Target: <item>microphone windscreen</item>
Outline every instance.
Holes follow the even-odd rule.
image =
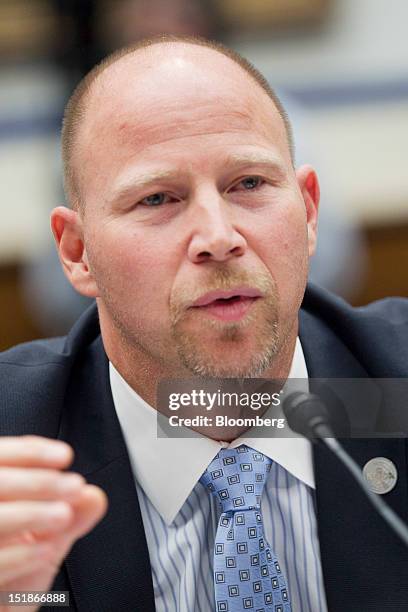
[[[317,395],[298,391],[291,393],[284,399],[282,408],[290,428],[294,431],[308,438],[313,438],[317,436],[314,432],[314,427],[319,423],[327,424],[330,422],[329,415],[323,403]]]

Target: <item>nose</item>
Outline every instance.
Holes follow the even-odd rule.
[[[247,248],[247,243],[244,237],[233,224],[231,211],[229,207],[233,205],[224,201],[218,192],[210,195],[207,191],[206,195],[201,195],[200,199],[192,203],[190,211],[191,215],[192,232],[188,250],[188,258],[194,263],[210,261],[224,262],[232,258],[242,256]]]

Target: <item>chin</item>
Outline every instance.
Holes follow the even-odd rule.
[[[239,354],[231,360],[231,355],[215,358],[215,354],[209,355],[201,355],[197,352],[187,354],[181,351],[180,356],[185,367],[196,376],[214,378],[256,378],[261,376],[271,365],[275,356],[275,351],[268,351],[261,354],[258,352],[251,357],[249,355],[246,360],[242,358],[242,354],[237,349],[237,347],[232,347],[231,351],[235,351]]]
[[[280,335],[275,316],[267,321],[245,321],[245,324],[221,324],[213,321],[211,325],[197,334],[197,330],[189,330],[184,326],[178,326],[174,331],[173,336],[179,357],[184,367],[196,376],[215,378],[258,378],[272,365],[279,352],[280,342]]]

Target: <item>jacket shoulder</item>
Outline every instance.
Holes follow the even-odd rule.
[[[0,368],[7,365],[11,365],[25,367],[34,367],[50,363],[50,364],[59,362],[64,352],[64,346],[66,341],[66,337],[58,337],[22,343],[0,353]]]
[[[408,332],[408,298],[398,297],[390,297],[375,301],[367,305],[358,307],[353,307],[343,299],[313,284],[309,284],[306,291],[302,306],[306,311],[314,312],[327,319],[335,323],[339,323],[344,320],[351,323],[356,322],[363,324],[375,323],[381,325],[393,327],[400,326]]]
[[[408,332],[408,298],[396,297],[391,298],[387,298],[376,301],[364,306],[353,309],[363,316],[377,320],[383,321],[385,325],[394,326],[400,326]]]
[[[48,431],[50,435],[56,434],[66,391],[74,365],[79,364],[89,345],[100,334],[96,310],[95,306],[88,309],[75,325],[68,336],[30,342],[22,344],[0,353],[0,435],[11,435],[29,433],[37,433],[44,435],[44,431]]]
[[[305,294],[302,309],[311,316],[315,317],[344,343],[373,377],[408,377],[408,298],[386,298],[361,307],[353,307],[341,298],[313,285],[309,285]]]

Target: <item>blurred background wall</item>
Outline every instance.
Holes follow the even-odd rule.
[[[322,183],[321,221],[318,253],[312,263],[312,278],[358,305],[388,295],[408,295],[408,174],[407,165],[408,121],[408,47],[406,31],[408,4],[405,0],[239,0],[0,0],[0,349],[31,338],[64,333],[87,302],[73,292],[60,271],[49,228],[49,212],[53,206],[64,202],[60,173],[59,134],[62,111],[67,98],[80,77],[111,50],[147,35],[160,33],[197,34],[220,40],[240,51],[261,70],[280,94],[294,123],[298,162],[310,161],[316,166]]]

